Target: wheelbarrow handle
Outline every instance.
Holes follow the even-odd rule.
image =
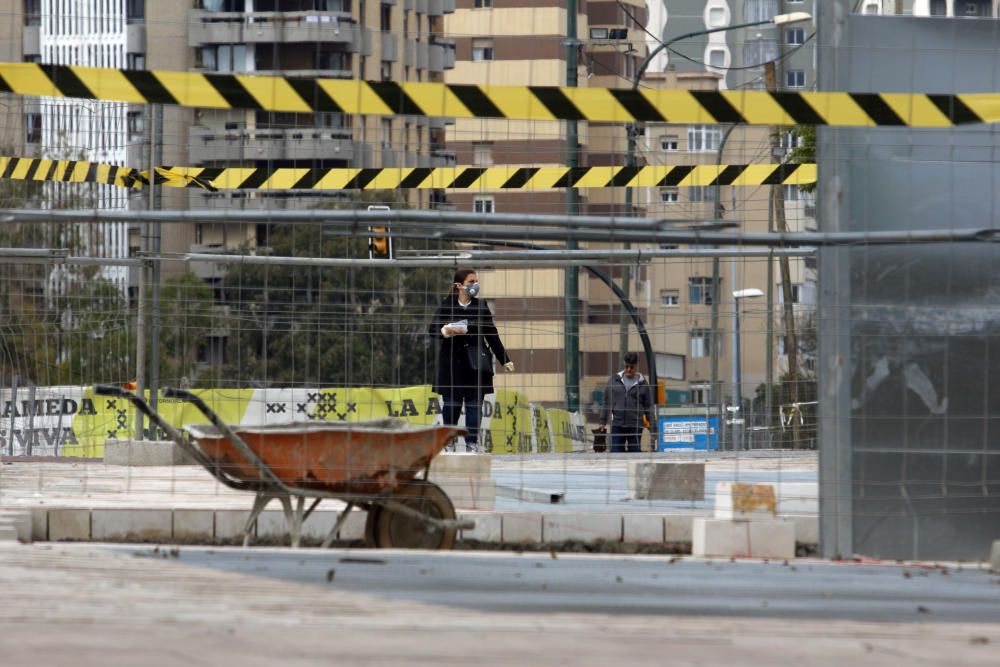
[[[125,390],[115,385],[99,384],[94,384],[94,392],[99,395],[115,396],[120,397],[127,398],[129,394]]]
[[[196,398],[196,395],[189,391],[184,389],[165,387],[160,390],[164,397],[169,398],[174,398],[186,401],[191,401]]]

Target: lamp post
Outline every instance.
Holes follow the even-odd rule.
[[[636,92],[645,72],[655,57],[673,44],[689,38],[720,32],[765,25],[781,26],[813,20],[811,14],[803,11],[777,15],[769,20],[745,23],[687,33],[660,43],[642,62],[631,82],[631,91]],[[718,316],[719,289],[718,291],[719,273],[718,258],[713,260],[712,343],[713,350],[717,347],[716,339]],[[637,128],[636,123],[630,123],[626,126],[627,144],[625,167],[635,167],[635,155]],[[713,366],[709,400],[716,405],[721,405],[721,401],[717,402],[716,394],[718,382],[717,371],[717,354],[713,354]],[[623,313],[620,328],[620,337],[619,348],[622,355],[628,348],[628,326]],[[624,207],[627,215],[632,215],[633,201],[632,188],[626,186]],[[629,267],[623,267],[622,289],[627,299],[629,291]],[[734,126],[730,126],[720,144],[717,154],[717,165],[721,162],[723,146]],[[720,189],[717,185],[714,218],[721,217],[719,195]],[[630,247],[627,242],[624,247]]]
[[[733,401],[734,405],[732,409],[733,437],[732,450],[742,449],[743,419],[742,413],[741,376],[741,363],[740,320],[739,303],[741,299],[750,298],[759,298],[764,296],[764,292],[756,287],[733,291],[733,312],[734,316],[733,333]]]

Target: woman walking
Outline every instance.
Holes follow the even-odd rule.
[[[466,451],[476,451],[483,396],[493,391],[494,357],[502,362],[508,372],[514,372],[514,365],[508,356],[500,339],[487,303],[478,299],[479,285],[477,273],[470,269],[459,269],[455,274],[449,293],[439,305],[429,329],[430,334],[440,340],[437,363],[437,373],[433,389],[443,397],[443,420],[446,425],[455,425],[465,406]]]

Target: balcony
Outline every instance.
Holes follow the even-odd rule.
[[[360,45],[360,29],[349,12],[210,12],[202,10],[191,10],[188,17],[189,27],[189,46],[194,47],[207,44],[301,43],[332,43]]]
[[[355,144],[350,130],[318,128],[213,130],[194,127],[189,132],[189,158],[193,164],[236,162],[240,163],[264,160],[334,160],[353,161],[355,152]]]
[[[381,41],[381,60],[384,61],[395,62],[398,60],[397,37],[395,34],[387,32],[380,33]]]
[[[427,14],[431,17],[454,13],[455,9],[455,0],[427,0]]]
[[[432,38],[429,48],[429,54],[428,69],[433,72],[440,73],[448,69],[453,69],[455,65],[455,41],[438,38]]]

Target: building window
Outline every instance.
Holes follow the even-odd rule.
[[[747,22],[769,21],[775,17],[778,13],[778,0],[744,0],[744,5],[743,20]]]
[[[689,285],[689,302],[693,305],[711,305],[712,301],[712,277],[691,277],[688,279]]]
[[[385,4],[381,4],[380,21],[381,32],[390,32],[391,30],[392,5]]]
[[[688,151],[693,152],[705,152],[717,150],[721,142],[722,131],[717,126],[701,125],[688,127]]]
[[[474,8],[480,9],[487,8],[492,8],[492,0],[474,0]]]
[[[221,72],[247,72],[246,61],[246,45],[237,44],[235,45],[222,45],[207,47],[202,47],[199,51],[200,67],[206,70]]]
[[[665,135],[660,138],[660,146],[662,151],[667,152],[678,151],[678,135]]]
[[[679,290],[675,289],[664,289],[660,291],[660,305],[663,307],[675,307],[679,306]]]
[[[347,71],[351,69],[350,54],[339,51],[318,51],[315,55],[316,69],[323,70],[332,70]]]
[[[806,84],[805,74],[805,70],[790,70],[786,72],[786,83],[788,88],[804,88]]]
[[[392,120],[389,118],[381,118],[381,147],[384,149],[390,149],[392,146]]]
[[[707,63],[709,67],[722,68],[726,68],[726,50],[722,49],[711,49],[708,54]]]
[[[488,167],[494,165],[492,154],[492,142],[473,142],[473,165],[479,167]]]
[[[126,13],[127,23],[132,24],[136,24],[143,23],[145,18],[145,0],[126,0]]]
[[[801,191],[798,185],[794,184],[788,184],[783,186],[783,194],[785,202],[792,202],[799,201],[801,197]]]
[[[945,0],[931,0],[930,13],[931,16],[947,16],[947,8]]]
[[[660,188],[660,199],[662,203],[666,203],[670,204],[678,202],[678,188]]]
[[[724,27],[728,21],[728,15],[727,8],[723,7],[713,7],[709,9],[708,22],[708,27],[713,28]]]
[[[690,344],[689,353],[692,358],[703,358],[711,355],[711,330],[707,329],[693,329],[690,333]]]
[[[689,201],[694,203],[705,202],[710,200],[708,195],[709,187],[707,186],[692,186],[688,188]]]
[[[391,68],[392,64],[391,61],[381,61],[380,68],[380,73],[381,81],[387,82],[392,80]]]
[[[42,138],[42,117],[41,113],[27,113],[25,116],[25,139],[27,143],[40,143]]]
[[[689,389],[690,391],[691,403],[695,405],[706,405],[709,403],[710,395],[710,385],[706,384],[699,384],[697,385],[690,385]]]
[[[23,62],[28,63],[41,63],[41,54],[25,54],[23,57]]]
[[[141,70],[146,69],[146,63],[145,54],[141,53],[126,53],[126,69]]]
[[[140,110],[127,112],[127,127],[128,135],[130,140],[143,139],[145,132],[145,112]]]
[[[495,205],[494,198],[490,196],[476,196],[473,201],[473,211],[476,213],[491,214],[495,212]]]
[[[802,135],[795,132],[782,132],[779,136],[779,141],[780,147],[786,151],[803,146],[804,144],[804,139]]]
[[[798,27],[786,29],[785,34],[786,40],[786,44],[791,45],[802,45],[805,41],[805,32],[804,28]]]
[[[41,10],[40,8],[41,0],[24,0],[24,22],[26,26],[40,26],[41,22]]]
[[[745,42],[743,47],[744,53],[744,61],[747,67],[762,67],[765,63],[773,61],[778,57],[778,43],[776,39],[753,39]]]
[[[472,60],[477,62],[484,61],[492,61],[494,58],[493,45],[493,41],[488,39],[474,39],[472,43]]]

